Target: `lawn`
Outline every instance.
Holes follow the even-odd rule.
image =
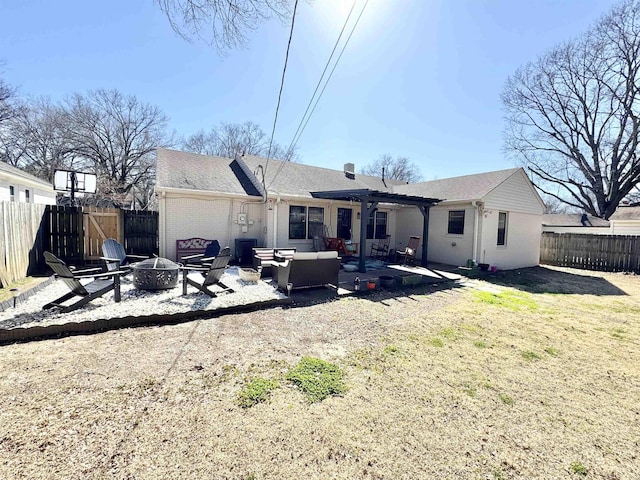
[[[278,479],[295,478],[394,479],[398,478],[479,479],[640,479],[640,276],[590,273],[573,270],[536,268],[468,282],[463,286],[432,286],[406,293],[395,291],[289,308],[280,308],[168,326],[137,328],[0,347],[0,478]]]

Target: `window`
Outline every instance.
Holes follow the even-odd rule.
[[[368,219],[367,224],[367,239],[382,239],[386,237],[387,233],[387,212],[382,212],[377,210],[372,212]]]
[[[25,192],[25,201],[26,203],[30,203],[30,190],[26,189]]]
[[[10,185],[9,188],[9,199],[11,202],[15,201],[15,187],[12,185]]]
[[[449,210],[448,229],[448,234],[457,234],[461,235],[464,234],[465,210]]]
[[[315,207],[295,206],[290,206],[289,229],[289,239],[311,239],[315,236],[322,236],[324,223],[324,208],[320,207]]]
[[[321,237],[323,236],[324,216],[324,209],[320,207],[309,207],[308,212],[308,234],[307,238],[312,239],[316,236]]]
[[[506,245],[507,220],[507,212],[499,212],[498,217],[497,245],[502,246]]]

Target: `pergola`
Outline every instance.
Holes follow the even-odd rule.
[[[442,201],[441,199],[399,194],[367,189],[358,189],[354,190],[341,190],[310,192],[314,198],[360,202],[361,207],[360,224],[360,243],[359,272],[366,273],[364,249],[366,244],[366,233],[367,221],[370,215],[379,203],[386,203],[417,206],[423,216],[422,243],[422,252],[421,265],[427,267],[428,240],[429,220],[429,211],[432,206]]]

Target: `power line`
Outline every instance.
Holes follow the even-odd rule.
[[[286,71],[287,67],[290,48],[294,29],[296,12],[298,3],[298,0],[296,0],[294,6],[292,17],[291,27],[288,42],[283,70],[277,104],[274,119],[271,135],[269,143],[269,147],[267,157],[267,161],[264,170],[266,172],[270,156],[277,122],[278,114],[279,109],[283,90]]]
[[[305,111],[300,121],[291,143],[288,149],[291,149],[293,145],[293,139],[295,139],[299,132],[302,126],[320,86],[338,46],[353,11],[358,0],[354,0],[352,4],[351,8],[345,21],[338,37],[335,43],[329,58],[326,63],[323,71],[319,79],[312,96],[309,101]]]
[[[304,124],[300,130],[300,124],[297,131],[296,130],[297,139],[295,135],[288,149],[290,150],[295,147],[315,110],[341,58],[368,4],[368,0],[366,0],[355,22],[331,71],[311,111],[305,121],[303,116],[301,124],[304,120]],[[276,173],[271,180],[270,184],[267,188],[271,186],[286,164],[288,162],[282,162]],[[333,55],[333,51],[325,67],[325,72]],[[336,43],[336,47],[342,35],[342,31]],[[343,29],[343,31],[349,19],[348,16]],[[324,74],[324,70],[320,80],[321,83]],[[356,2],[355,0],[351,10],[354,8]],[[309,104],[310,105],[313,100],[313,95]],[[349,16],[352,15],[350,11]],[[309,105],[307,109],[308,112]]]

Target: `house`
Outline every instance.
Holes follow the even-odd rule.
[[[463,265],[469,258],[504,269],[538,265],[542,213],[545,206],[521,168],[415,184],[358,174],[351,162],[342,171],[252,156],[233,159],[195,154],[160,148],[157,153],[156,185],[159,213],[160,256],[176,259],[176,240],[194,237],[216,239],[223,245],[230,245],[238,259],[243,245],[296,247],[300,251],[314,250],[314,237],[337,237],[351,240],[356,251],[369,255],[372,244],[387,235],[391,236],[392,250],[403,247],[412,234],[429,239],[418,252],[419,259],[426,252],[429,261]]]
[[[439,198],[444,199],[431,209],[429,235],[429,261],[463,266],[469,258],[479,263],[486,263],[501,269],[511,269],[538,265],[540,248],[541,220],[545,206],[522,167],[404,185],[393,188],[399,193]],[[401,208],[397,213],[397,238],[402,239],[419,233],[415,225],[419,218],[413,208]]]
[[[56,193],[50,183],[25,172],[4,162],[0,162],[0,201],[46,204],[56,205]]]
[[[586,214],[545,214],[542,218],[542,231],[556,233],[571,233],[588,234],[607,235],[611,234],[610,226],[610,222],[601,218]]]
[[[625,205],[621,204],[609,219],[610,225],[610,234],[615,235],[640,235],[640,206],[636,205]]]

